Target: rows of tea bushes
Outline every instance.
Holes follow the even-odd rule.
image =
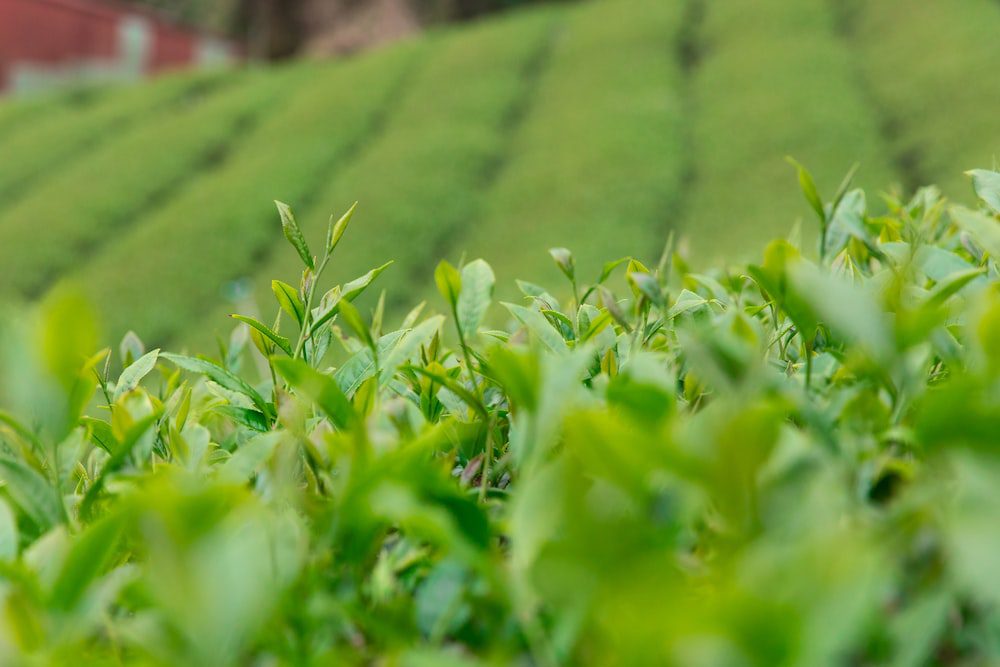
[[[980,201],[974,208],[948,204],[929,188],[872,216],[859,189],[821,192],[804,169],[799,178],[820,239],[816,249],[777,239],[754,264],[700,273],[670,251],[655,268],[633,259],[608,267],[625,286],[618,293],[578,272],[573,254],[561,247],[549,251],[561,279],[508,302],[494,301],[495,274],[484,260],[439,264],[432,274],[440,295],[427,309],[411,311],[399,329],[355,300],[379,284],[361,281],[318,290],[318,279],[356,244],[363,214],[335,216],[321,242],[309,242],[286,209],[274,218],[304,270],[301,286],[279,290],[264,320],[248,318],[219,354],[188,356],[147,347],[132,333],[112,350],[99,350],[95,317],[78,297],[55,293],[36,311],[6,314],[0,321],[0,658],[2,664],[283,665],[321,664],[478,665],[971,665],[1000,660],[996,631],[1000,461],[995,450],[1000,411],[1000,172],[971,172]],[[501,312],[510,325],[500,331],[485,325]]]
[[[547,247],[584,228],[576,256],[581,270],[593,275],[606,256],[630,253],[656,258],[665,231],[673,229],[699,258],[752,252],[770,235],[785,234],[808,210],[781,186],[790,170],[783,157],[789,153],[815,166],[819,182],[829,188],[857,160],[861,184],[913,186],[936,179],[953,195],[965,191],[956,175],[965,164],[989,164],[994,152],[996,77],[989,75],[1000,14],[993,0],[970,0],[954,11],[937,10],[918,0],[866,3],[840,2],[589,0],[532,7],[422,35],[407,43],[330,65],[304,63],[229,77],[215,73],[172,77],[130,89],[106,89],[0,105],[0,261],[9,271],[0,295],[34,298],[53,284],[79,281],[101,308],[113,338],[132,325],[151,341],[194,340],[203,317],[223,326],[222,295],[267,294],[271,275],[288,276],[291,268],[271,251],[273,198],[293,202],[309,239],[321,235],[328,212],[360,199],[366,222],[365,242],[331,269],[337,280],[393,256],[398,264],[384,276],[394,306],[419,295],[429,258],[490,254],[505,290],[514,276],[541,282],[554,271],[542,253],[521,252],[519,247]],[[914,150],[914,142],[932,132],[937,139]]]
[[[414,281],[426,277],[427,257],[433,257],[479,218],[482,194],[506,153],[515,116],[538,95],[537,70],[544,68],[548,54],[564,28],[563,13],[547,9],[520,13],[440,36],[425,64],[409,78],[406,93],[393,102],[393,114],[377,138],[363,147],[356,160],[329,182],[308,209],[296,211],[306,236],[321,242],[332,205],[344,208],[360,199],[365,223],[356,233],[364,240],[331,267],[331,279],[347,280],[393,258],[393,268],[382,279],[398,303],[405,303],[414,293]],[[299,273],[295,258],[276,252],[272,261],[256,269],[258,303],[270,300],[272,277],[291,280]],[[387,189],[396,193],[396,197],[381,197]]]
[[[524,253],[522,248],[547,247],[581,235],[588,240],[577,248],[577,260],[587,272],[598,272],[602,261],[615,254],[658,252],[677,201],[688,148],[684,142],[681,75],[676,49],[683,23],[683,2],[648,3],[642,0],[584,4],[569,20],[558,37],[531,104],[518,128],[509,136],[510,146],[494,183],[485,194],[480,213],[448,246],[457,261],[460,253],[488,254],[504,283],[516,277],[539,279],[552,273],[543,253]]]
[[[855,161],[860,163],[859,177],[865,184],[888,185],[897,179],[880,133],[877,116],[868,103],[863,86],[852,65],[851,46],[836,34],[832,3],[820,0],[789,3],[777,0],[750,3],[703,2],[703,18],[694,38],[701,52],[692,81],[693,180],[686,206],[685,222],[681,226],[697,254],[711,258],[757,251],[756,239],[788,233],[807,210],[788,193],[771,185],[783,181],[789,169],[784,157],[789,154],[824,168],[816,170],[819,181],[831,187]],[[774,216],[775,210],[789,212],[784,218]]]
[[[0,213],[0,262],[8,273],[0,289],[0,298],[39,295],[53,278],[100,249],[101,245],[129,232],[131,224],[142,224],[141,217],[161,207],[217,161],[224,160],[226,152],[239,143],[247,129],[284,98],[296,81],[294,69],[280,73],[246,74],[201,96],[190,96],[182,103],[170,104],[151,121],[134,125],[59,169],[47,179],[45,188],[31,189]],[[23,224],[29,220],[46,222],[32,225]]]
[[[211,171],[133,225],[127,234],[114,238],[80,267],[66,275],[65,283],[83,285],[98,305],[111,331],[123,331],[131,326],[154,340],[164,340],[217,305],[223,285],[234,277],[251,273],[276,234],[269,222],[274,210],[272,198],[304,202],[315,196],[379,129],[381,113],[387,113],[407,73],[422,60],[424,50],[417,45],[404,45],[366,59],[340,64],[304,64],[300,84],[246,137],[219,168]]]
[[[147,86],[116,88],[88,95],[74,103],[72,96],[46,103],[31,101],[16,105],[11,113],[10,130],[0,133],[0,209],[9,205],[35,184],[55,175],[75,160],[86,155],[89,149],[127,127],[158,118],[158,111],[175,105],[182,106],[188,103],[187,96],[196,95],[222,82],[218,74],[204,74],[166,77]],[[23,113],[31,113],[35,122],[26,123]],[[69,103],[57,103],[69,99]]]
[[[1000,42],[996,38],[1000,7],[994,0],[972,0],[952,6],[908,0],[869,3],[853,1],[837,5],[845,28],[851,37],[851,43],[874,100],[884,116],[890,138],[890,149],[910,175],[910,181],[936,182],[951,197],[965,192],[966,186],[959,175],[962,167],[969,164],[990,164],[1000,153],[996,108],[1000,100],[1000,80],[991,76],[968,76],[982,64],[1000,60]],[[923,63],[919,68],[910,65],[917,58]],[[935,137],[932,143],[924,143],[927,137]],[[924,62],[926,54],[934,54]]]

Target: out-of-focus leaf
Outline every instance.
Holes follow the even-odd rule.
[[[124,394],[136,388],[144,377],[155,368],[159,353],[159,348],[144,355],[138,359],[122,372],[116,384],[112,400],[116,401]]]
[[[502,305],[530,332],[547,348],[556,353],[564,353],[569,350],[565,341],[558,331],[552,326],[541,312],[514,304],[504,302]]]
[[[489,265],[482,259],[477,259],[463,266],[460,276],[461,290],[457,299],[456,310],[458,324],[465,336],[474,336],[491,302],[495,281],[493,272]]]
[[[0,479],[14,503],[43,531],[65,520],[65,509],[54,487],[39,473],[18,460],[6,457],[0,457]]]
[[[282,375],[294,389],[308,398],[340,429],[349,429],[357,422],[357,415],[349,401],[332,377],[314,370],[301,360],[286,358],[275,358],[271,360],[276,371]]]
[[[980,169],[975,169],[966,173],[972,177],[973,187],[978,197],[990,207],[994,213],[1000,214],[1000,172]]]

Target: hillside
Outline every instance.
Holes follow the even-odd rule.
[[[360,216],[330,277],[340,283],[392,258],[397,263],[380,279],[399,304],[425,295],[435,259],[488,254],[503,286],[518,278],[547,281],[555,269],[541,248],[566,245],[574,250],[581,273],[596,274],[600,260],[641,250],[653,261],[672,229],[703,259],[754,256],[765,238],[790,231],[796,219],[775,219],[773,211],[799,211],[810,235],[808,208],[796,196],[787,154],[810,166],[827,192],[857,160],[859,185],[941,183],[947,195],[968,199],[962,169],[991,164],[1000,151],[1000,81],[993,70],[1000,59],[1000,2],[968,0],[944,8],[921,0],[850,2],[595,0],[579,4],[543,6],[431,34],[353,59],[222,74],[170,77],[143,86],[0,105],[0,265],[5,268],[0,300],[38,300],[54,289],[77,284],[96,302],[112,339],[131,327],[150,343],[189,341],[194,325],[227,331],[231,300],[268,292],[272,276],[295,280],[293,258],[271,254],[281,233],[273,198],[290,203],[310,240],[322,236],[329,216],[361,200]]]

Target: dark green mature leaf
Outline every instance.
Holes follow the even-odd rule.
[[[289,242],[296,250],[306,267],[315,271],[315,263],[305,238],[298,224],[290,207],[286,204],[279,201],[274,201],[279,212],[282,228],[284,235]]]

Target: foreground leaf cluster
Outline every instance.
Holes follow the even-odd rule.
[[[71,296],[52,299],[32,319],[5,318],[0,426],[0,658],[2,664],[451,664],[893,665],[974,664],[1000,659],[1000,588],[995,573],[1000,544],[1000,280],[1000,174],[972,171],[979,207],[950,206],[930,187],[907,200],[886,196],[884,213],[869,213],[864,193],[845,182],[828,203],[801,166],[798,178],[820,224],[819,253],[805,252],[792,239],[770,243],[759,265],[699,274],[669,247],[654,268],[630,257],[608,263],[598,277],[582,276],[569,249],[549,251],[567,282],[549,288],[520,281],[521,303],[493,303],[495,276],[485,260],[439,265],[433,276],[446,306],[440,316],[419,305],[395,328],[382,296],[373,310],[355,305],[388,265],[320,294],[317,285],[352,223],[353,210],[331,219],[324,249],[313,255],[290,207],[278,204],[283,231],[305,266],[298,286],[276,280],[274,319],[245,317],[214,358],[149,350],[131,333],[116,350],[92,354],[98,339],[90,311]]]

